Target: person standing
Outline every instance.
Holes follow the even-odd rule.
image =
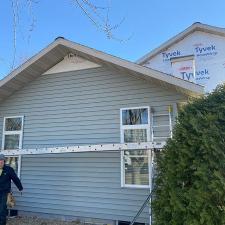
[[[5,156],[2,154],[0,154],[0,225],[6,225],[7,207],[7,196],[9,192],[10,194],[11,188],[11,180],[12,180],[18,189],[20,191],[24,190],[20,180],[16,174],[13,168],[9,166],[5,165]]]

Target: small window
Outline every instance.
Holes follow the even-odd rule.
[[[17,116],[19,117],[5,117],[4,120],[3,130],[2,149],[5,150],[20,149],[22,148],[22,144],[23,126],[23,117],[21,116]]]
[[[127,150],[121,153],[121,181],[123,187],[149,187],[149,150]],[[121,109],[121,143],[133,143],[146,142],[150,141],[150,122],[149,107],[140,107],[134,108]]]
[[[19,157],[17,156],[7,156],[6,159],[5,164],[8,165],[14,169],[18,176],[19,176]]]
[[[124,178],[124,186],[149,186],[149,165],[148,161],[149,159],[148,154],[148,150],[131,150],[129,151],[124,151],[123,158]]]
[[[124,143],[141,142],[145,142],[150,141],[150,132],[149,111],[149,107],[141,107],[139,108],[133,108],[121,109],[121,142]]]

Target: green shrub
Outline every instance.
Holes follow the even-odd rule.
[[[153,220],[155,225],[225,225],[225,85],[219,87],[212,93],[207,96],[197,99],[185,106],[183,110],[179,113],[177,124],[174,129],[174,134],[172,139],[168,141],[165,148],[157,159],[157,176],[155,181],[154,198],[152,202],[153,212]]]

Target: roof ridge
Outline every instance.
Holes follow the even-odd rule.
[[[225,28],[218,27],[206,24],[199,22],[194,22],[194,23],[185,29],[174,36],[170,38],[166,41],[156,48],[155,48],[137,60],[136,59],[136,63],[141,64],[141,65],[145,63],[148,60],[167,48],[168,48],[175,43],[179,42],[181,40],[187,36],[191,33],[192,33],[199,30],[200,31],[217,34],[217,35],[221,35],[225,36]]]
[[[14,91],[19,89],[28,82],[37,77],[62,60],[65,55],[70,53],[76,53],[76,54],[100,64],[112,66],[118,69],[122,69],[133,74],[138,77],[148,79],[159,82],[174,88],[187,95],[198,95],[203,93],[203,88],[202,86],[167,74],[138,64],[109,54],[77,43],[71,41],[63,38],[58,38],[43,49],[29,59],[24,63],[5,77],[0,81],[0,96],[3,98],[8,96]]]

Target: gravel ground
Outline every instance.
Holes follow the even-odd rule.
[[[77,221],[66,222],[55,220],[40,219],[35,217],[16,217],[14,218],[9,218],[7,222],[7,225],[80,225],[84,224]]]

